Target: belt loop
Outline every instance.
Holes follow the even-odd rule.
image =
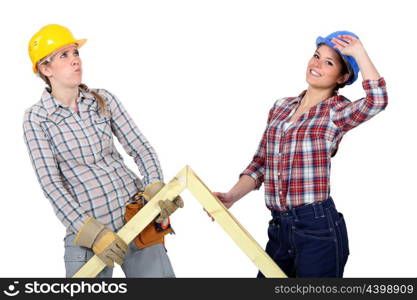
[[[328,205],[330,206],[334,206],[332,207],[336,208],[335,205],[335,204],[331,196],[329,196],[328,200],[330,204]]]
[[[320,217],[324,217],[324,211],[322,202],[317,202],[319,203],[315,202],[317,203],[312,203],[312,205],[314,212],[314,216],[316,219]]]
[[[320,201],[317,205],[319,209],[319,217],[323,217],[325,216],[324,213],[323,203],[321,202]]]
[[[293,217],[294,217],[294,221],[298,222],[299,221],[298,218],[296,211],[296,208],[293,207],[291,210]]]
[[[314,213],[314,218],[317,219],[318,217],[318,215],[316,207],[316,203],[312,203],[311,205],[313,209]]]

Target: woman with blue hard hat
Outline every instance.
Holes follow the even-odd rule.
[[[317,37],[315,50],[307,65],[306,78],[309,87],[297,97],[288,97],[277,100],[269,112],[267,125],[257,150],[250,164],[240,175],[239,181],[226,193],[215,193],[224,204],[228,208],[252,190],[257,189],[264,183],[266,205],[271,212],[272,218],[269,222],[268,233],[269,240],[265,250],[284,272],[290,277],[342,277],[349,253],[348,238],[344,217],[337,209],[330,194],[330,173],[331,159],[336,153],[340,142],[345,133],[381,112],[387,105],[387,96],[385,82],[372,63],[357,35],[347,31],[337,31],[325,37]],[[338,93],[339,89],[356,81],[360,70],[362,74],[365,97],[353,102]],[[257,277],[264,277],[260,271]]]
[[[64,258],[67,278],[73,276],[92,256],[97,255],[107,266],[97,277],[112,277],[114,262],[121,265],[126,277],[175,277],[174,273],[163,243],[163,233],[157,233],[155,227],[167,229],[168,216],[184,204],[179,196],[171,202],[167,200],[160,202],[161,212],[155,221],[148,226],[146,240],[141,238],[142,233],[129,245],[116,233],[139,208],[136,202],[149,200],[164,186],[162,171],[158,158],[153,148],[138,128],[120,101],[111,93],[104,89],[90,89],[82,83],[82,64],[78,49],[85,44],[86,39],[76,39],[66,27],[54,24],[43,26],[30,40],[28,48],[33,70],[47,85],[39,101],[25,111],[23,125],[25,140],[34,169],[41,187],[46,197],[50,200],[56,215],[66,228],[66,234],[64,240],[65,251]],[[128,154],[133,157],[142,176],[142,180],[125,165],[113,142],[114,134]]]

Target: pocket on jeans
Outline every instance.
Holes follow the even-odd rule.
[[[279,239],[279,231],[280,225],[278,224],[273,224],[273,220],[271,220],[268,227],[268,236],[269,240],[274,241],[278,241]]]
[[[81,248],[83,247],[73,246],[67,246],[66,244],[65,248],[64,259],[65,262],[86,262],[88,258],[87,255],[87,249]]]
[[[88,258],[87,253],[88,252],[87,248],[76,246],[73,241],[75,237],[75,234],[69,234],[64,240],[64,245],[65,249],[64,256],[64,261],[67,262],[86,262]]]
[[[322,240],[333,240],[334,238],[334,232],[330,230],[300,230],[294,229],[294,233],[301,236],[313,239]]]
[[[293,232],[298,235],[303,237],[320,240],[332,240],[336,237],[334,231],[329,225],[326,217],[319,217],[321,218],[314,219],[304,222],[294,223]]]

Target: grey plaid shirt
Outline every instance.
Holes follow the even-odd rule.
[[[97,101],[93,95],[82,90],[77,100],[79,113],[57,101],[46,89],[42,95],[41,100],[25,111],[23,125],[25,141],[39,182],[45,195],[50,201],[58,218],[67,227],[67,234],[78,232],[87,217],[92,216],[111,229],[116,231],[123,226],[123,217],[125,204],[141,187],[155,181],[163,181],[163,176],[156,153],[137,127],[120,102],[114,95],[103,89],[95,90],[106,100],[109,116],[99,114]],[[117,138],[128,154],[133,157],[143,178],[143,183],[125,164],[122,157],[115,148],[113,141],[113,133]]]

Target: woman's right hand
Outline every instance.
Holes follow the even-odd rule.
[[[248,175],[242,175],[239,180],[233,187],[229,192],[225,193],[217,192],[213,192],[214,196],[215,196],[222,202],[224,206],[228,209],[237,201],[256,188],[256,180],[251,177]],[[212,217],[208,212],[206,213],[208,213],[210,217]]]
[[[224,206],[228,209],[232,206],[235,201],[236,203],[236,201],[230,193],[226,193],[214,192],[212,193],[222,202]],[[204,210],[210,218],[214,221],[214,219],[210,213],[205,209],[203,208]]]
[[[225,207],[229,209],[236,201],[235,197],[229,192],[228,193],[214,192],[213,194],[223,203]]]

